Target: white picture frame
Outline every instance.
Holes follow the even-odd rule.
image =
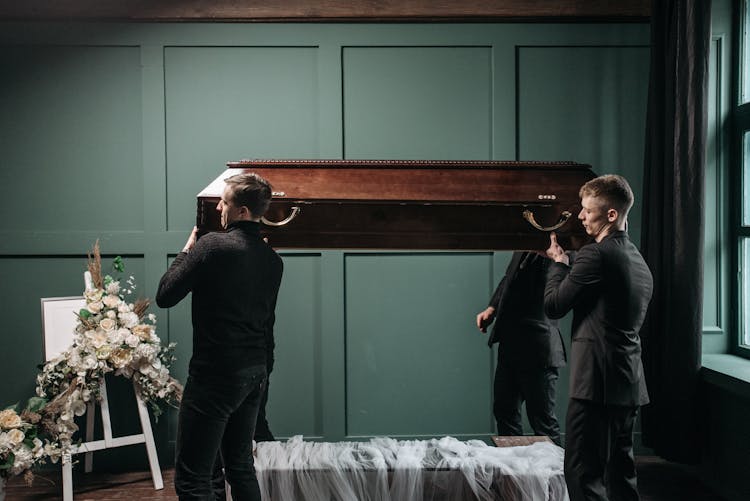
[[[77,322],[77,313],[87,305],[83,296],[67,297],[41,298],[42,327],[43,335],[43,352],[44,362],[51,360],[72,346]]]

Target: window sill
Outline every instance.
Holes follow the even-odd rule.
[[[711,385],[717,386],[746,398],[750,398],[750,360],[730,354],[708,354],[702,356],[702,363],[701,376],[704,381]]]

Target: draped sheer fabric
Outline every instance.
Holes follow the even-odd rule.
[[[366,442],[341,442],[333,443],[304,441],[302,436],[294,436],[286,442],[262,442],[257,444],[255,465],[263,499],[267,501],[297,500],[316,501],[345,500],[380,501],[431,500],[493,500],[504,499],[538,501],[568,501],[563,473],[563,449],[551,443],[539,443],[518,447],[494,447],[478,440],[460,441],[451,437],[430,440],[400,441],[388,437],[374,438]]]

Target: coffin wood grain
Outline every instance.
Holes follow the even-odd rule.
[[[591,20],[644,21],[650,16],[651,0],[624,0],[614,1],[592,0],[468,0],[458,1],[408,0],[207,0],[11,0],[0,0],[0,19],[9,20],[115,20],[148,21],[299,21],[307,22],[336,21],[420,20],[425,21],[478,20]]]
[[[571,218],[555,232],[567,248],[578,248],[588,239],[576,217],[580,209],[578,191],[581,185],[594,176],[589,166],[570,162],[430,161],[364,160],[248,160],[227,163],[230,169],[223,176],[241,172],[256,172],[270,181],[276,193],[266,217],[271,222],[286,220],[295,210],[300,213],[285,226],[275,227],[264,225],[263,230],[272,245],[281,248],[310,248],[483,250],[542,249],[548,247],[549,233],[535,229],[523,217],[524,210],[530,210],[541,225],[552,226],[566,210]],[[197,223],[202,232],[220,230],[219,214],[216,210],[221,190],[215,187],[213,192],[204,190],[198,198]]]

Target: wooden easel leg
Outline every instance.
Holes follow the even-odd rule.
[[[139,391],[134,382],[134,387],[139,415],[141,422],[142,430],[144,435],[146,448],[155,490],[163,489],[163,481],[161,473],[152,430],[148,411]]]
[[[94,438],[94,426],[96,407],[91,401],[87,405],[86,430],[86,442],[92,442]],[[93,452],[86,452],[84,459],[84,471],[89,474],[92,471],[93,463]]]
[[[72,471],[72,459],[71,454],[65,453],[62,457],[62,466],[63,488],[63,501],[73,501]]]

